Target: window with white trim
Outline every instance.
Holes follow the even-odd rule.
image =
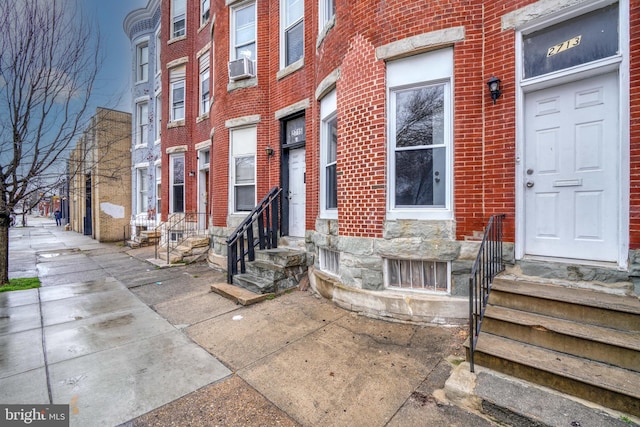
[[[162,194],[161,187],[161,179],[162,175],[161,174],[162,170],[161,169],[161,165],[157,164],[159,165],[156,165],[156,184],[155,182],[156,188],[156,195],[155,193],[156,199],[156,213],[160,214],[161,210],[161,198]]]
[[[337,116],[336,91],[334,90],[322,98],[320,107],[321,113],[320,145],[321,155],[320,160],[321,164],[320,171],[321,218],[337,218],[338,213],[337,210]]]
[[[170,156],[170,184],[171,182],[169,198],[170,196],[170,213],[179,213],[184,212],[185,176],[185,158],[183,153]]]
[[[281,0],[281,35],[280,39],[281,53],[281,69],[301,59],[304,55],[304,0]]]
[[[231,11],[231,52],[230,56],[232,60],[245,57],[251,60],[256,60],[256,25],[257,21],[256,12],[256,5],[254,2],[247,4],[235,7]]]
[[[183,36],[186,34],[186,0],[172,0],[171,4],[172,8],[172,15],[171,38],[175,38]]]
[[[148,110],[148,102],[147,101],[143,102],[138,102],[136,110],[136,146],[146,146],[148,141],[148,121],[149,117]]]
[[[160,141],[162,132],[162,95],[158,94],[155,99],[154,123],[155,131],[155,142]]]
[[[335,0],[319,0],[319,30],[321,33],[323,29],[331,20],[335,14]]]
[[[437,51],[389,62],[387,66],[387,75],[389,111],[389,141],[388,158],[389,176],[388,189],[390,218],[417,218],[450,219],[452,215],[451,203],[452,173],[452,137],[451,127],[453,110],[451,104],[451,83],[453,64],[452,49],[443,49]]]
[[[137,75],[136,77],[138,82],[144,81],[148,81],[149,59],[149,47],[147,42],[137,45]]]
[[[161,37],[160,28],[156,33],[156,37],[154,49],[155,49],[155,72],[156,74],[160,72],[161,70]]]
[[[231,199],[230,207],[233,213],[250,211],[255,207],[256,201],[256,154],[257,130],[255,126],[246,128],[232,129],[230,132],[230,142],[231,146],[230,155],[230,183],[232,190],[228,192]]]
[[[170,116],[169,120],[172,122],[185,119],[185,79],[186,75],[185,70],[185,66],[180,66],[170,70]]]
[[[332,250],[325,248],[319,248],[319,262],[321,270],[335,275],[339,275],[340,261],[340,254],[338,251]]]
[[[209,112],[210,100],[210,56],[208,52],[200,57],[199,62],[199,68],[200,72],[199,77],[200,97],[199,114],[203,115]]]
[[[419,290],[445,294],[450,292],[449,278],[450,274],[450,264],[446,262],[423,260],[391,259],[385,259],[385,280],[387,288],[392,288],[406,290]]]
[[[203,25],[208,21],[210,14],[210,0],[201,0],[201,23],[199,24]]]
[[[137,213],[146,213],[148,210],[148,175],[146,167],[140,167],[136,169],[137,181]]]

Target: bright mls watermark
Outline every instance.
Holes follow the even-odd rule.
[[[69,405],[18,405],[20,404],[4,405],[0,404],[0,425],[4,427],[23,426],[48,427],[69,427]]]

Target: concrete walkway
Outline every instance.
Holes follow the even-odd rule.
[[[309,292],[294,291],[250,307],[239,306],[210,291],[210,284],[225,280],[223,274],[200,264],[160,270],[144,260],[154,251],[148,248],[131,250],[115,244],[102,244],[73,232],[65,231],[49,219],[29,218],[29,227],[10,229],[10,277],[40,277],[41,289],[0,294],[0,403],[45,404],[70,404],[72,426],[260,425],[349,426],[491,426],[486,419],[435,399],[432,392],[443,387],[454,366],[447,361],[462,358],[465,333],[460,329],[399,324],[365,318],[341,309]]]

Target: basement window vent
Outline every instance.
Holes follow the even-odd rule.
[[[426,291],[443,294],[450,294],[450,263],[446,262],[423,260],[385,259],[385,278],[386,286],[391,289],[414,290]]]
[[[340,265],[339,263],[340,259],[340,255],[338,251],[336,251],[324,248],[320,248],[319,251],[320,265],[320,269],[325,272],[335,275],[339,275],[339,269]]]
[[[181,232],[171,232],[170,235],[170,240],[174,242],[178,241],[183,239],[183,233]]]

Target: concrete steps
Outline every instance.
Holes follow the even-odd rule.
[[[210,238],[207,236],[191,236],[186,239],[179,245],[171,250],[167,253],[166,247],[159,248],[158,253],[159,258],[170,264],[181,263],[189,263],[198,261],[201,257],[206,257],[209,249],[209,244]]]
[[[640,416],[640,300],[635,297],[608,294],[586,289],[546,284],[498,277],[494,281],[474,356],[475,364],[515,377],[557,390],[633,416]]]
[[[297,287],[300,281],[306,274],[307,270],[306,253],[302,250],[290,248],[278,248],[272,249],[256,251],[256,260],[246,263],[246,273],[233,275],[233,284],[258,294],[262,294],[277,293],[292,288]]]

